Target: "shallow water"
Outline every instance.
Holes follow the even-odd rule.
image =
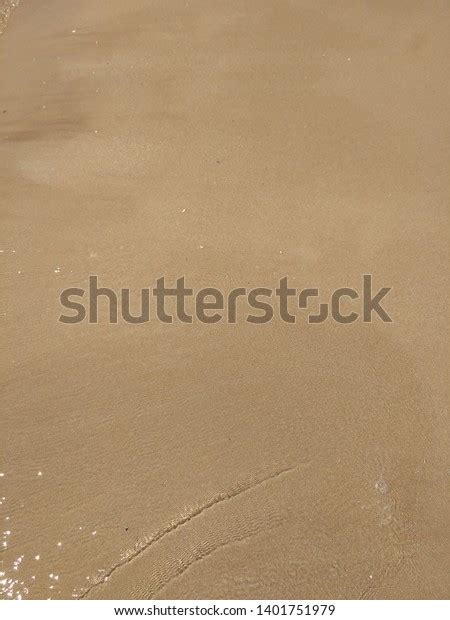
[[[2,0],[0,3],[0,35],[4,31],[7,25],[9,19],[13,10],[19,5],[20,0]]]
[[[448,2],[378,2],[372,6],[348,0],[345,11],[331,2],[235,2],[114,0],[21,2],[0,40],[0,120],[2,347],[2,457],[0,471],[2,557],[0,595],[5,598],[395,598],[448,597],[449,587],[449,478],[447,305],[449,84],[442,79],[449,51]],[[87,286],[89,274],[98,274],[102,285],[139,291],[164,273],[170,282],[183,275],[195,287],[275,286],[285,274],[299,288],[317,286],[327,293],[340,286],[360,287],[363,273],[372,273],[378,286],[393,286],[388,305],[394,323],[322,324],[212,325],[106,324],[106,307],[99,325],[59,323],[61,289]]]

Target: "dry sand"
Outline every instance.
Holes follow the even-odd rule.
[[[375,2],[318,0],[189,0],[22,0],[0,38],[0,112],[2,391],[0,494],[2,553],[0,596],[4,598],[312,598],[442,598],[450,595],[448,359],[447,328],[450,93],[447,71],[450,51],[449,0],[379,0]],[[158,276],[185,276],[192,285],[238,286],[273,285],[286,274],[297,287],[359,286],[362,273],[372,273],[378,285],[394,286],[388,305],[395,323],[308,326],[304,324],[226,325],[61,325],[59,292],[67,286],[85,286],[90,273],[109,286],[150,287]]]

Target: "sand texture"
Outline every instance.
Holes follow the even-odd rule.
[[[448,306],[450,138],[450,3],[446,0],[226,0],[21,0],[0,37],[0,145],[1,433],[0,472],[1,598],[448,598],[450,594],[450,451],[448,401]],[[86,287],[90,274],[97,274],[105,287],[142,289],[164,274],[170,282],[182,275],[194,287],[274,286],[287,274],[294,287],[316,286],[327,293],[340,286],[360,286],[362,274],[372,274],[377,286],[393,286],[388,305],[394,323],[286,324],[276,318],[268,324],[128,324],[60,324],[59,292],[68,287]]]

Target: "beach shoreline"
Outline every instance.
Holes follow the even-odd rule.
[[[0,598],[234,599],[446,598],[449,591],[449,476],[447,303],[449,242],[448,117],[449,85],[442,79],[450,49],[448,2],[345,2],[346,11],[326,0],[240,2],[115,0],[21,1],[0,38],[0,124],[2,357],[1,562]],[[93,275],[116,291],[126,287],[136,294],[164,275],[171,284],[183,276],[196,289],[213,286],[223,291],[265,283],[274,287],[285,276],[297,288],[318,287],[328,299],[337,287],[359,287],[363,274],[372,274],[377,286],[392,286],[388,310],[394,321],[289,325],[276,317],[266,325],[234,324],[108,324],[108,305],[102,305],[98,325],[60,323],[60,293],[69,288],[86,289]]]

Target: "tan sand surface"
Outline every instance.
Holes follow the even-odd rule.
[[[449,259],[450,7],[448,0],[226,0],[21,0],[0,39],[1,341],[1,445],[0,472],[1,598],[447,598],[450,594],[450,453],[448,405],[448,263]],[[392,286],[388,304],[394,323],[292,325],[276,320],[266,325],[130,324],[60,324],[59,293],[68,286],[86,287],[89,275],[97,273],[105,287],[149,287],[163,274],[170,280],[182,275],[195,287],[275,286],[285,274],[296,287],[316,286],[328,292],[339,286],[359,287],[363,273],[372,273],[377,286]]]

